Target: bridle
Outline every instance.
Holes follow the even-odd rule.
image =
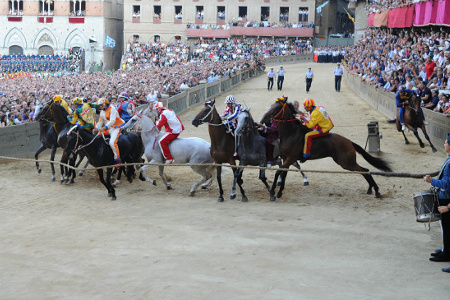
[[[287,106],[286,102],[282,101],[276,101],[282,105],[282,109],[272,118],[273,121],[280,122],[280,123],[287,122],[297,121],[299,120],[295,118],[286,120],[284,119],[286,107]],[[279,117],[280,113],[282,115]]]
[[[212,113],[215,107],[215,104],[212,105],[212,106],[206,102],[205,105],[206,106],[210,108],[209,112],[202,118],[200,120],[201,123],[213,126],[220,126],[225,125],[222,123],[217,124],[215,123],[210,123],[213,121],[213,117]],[[205,121],[205,119],[209,117],[210,115],[210,121]]]

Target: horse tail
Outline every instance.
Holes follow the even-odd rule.
[[[356,151],[363,156],[365,160],[378,169],[387,172],[392,172],[392,170],[388,162],[380,158],[374,157],[365,151],[362,147],[357,144],[353,142],[352,143],[352,144]]]

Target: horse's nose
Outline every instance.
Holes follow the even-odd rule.
[[[195,117],[192,121],[192,125],[196,127],[198,127],[198,121]]]

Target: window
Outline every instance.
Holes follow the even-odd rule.
[[[246,20],[247,18],[247,7],[245,6],[239,6],[239,19],[237,20]]]
[[[139,35],[133,35],[133,43],[139,43]]]
[[[262,6],[264,7],[261,7],[261,21],[267,21],[269,20],[270,12],[270,7],[266,6]]]
[[[289,7],[280,7],[280,22],[288,22],[289,20]]]
[[[309,10],[307,7],[299,7],[299,17],[298,21],[301,22],[308,22],[308,18]]]
[[[9,47],[9,55],[23,55],[23,49],[22,47],[17,45],[14,45]]]
[[[153,14],[153,18],[156,19],[161,19],[161,6],[155,5],[154,7]]]
[[[217,9],[217,20],[225,20],[225,6],[218,6]]]
[[[39,14],[42,15],[53,15],[54,9],[54,2],[50,0],[40,0]]]
[[[154,42],[157,43],[160,41],[160,36],[159,35],[155,35],[154,38]]]
[[[200,19],[203,20],[204,16],[203,6],[196,6],[196,19]]]
[[[86,14],[86,1],[77,1],[71,0],[70,3],[70,16],[85,16]]]
[[[141,13],[140,12],[140,5],[133,5],[132,8],[133,12],[132,14],[132,18],[135,19],[140,18]]]
[[[23,1],[19,1],[11,0],[9,2],[9,15],[16,16],[22,16],[23,14]]]
[[[45,45],[40,47],[39,46],[38,53],[40,55],[53,55],[54,52],[52,47],[50,46]]]
[[[175,19],[182,19],[182,6],[175,6]]]

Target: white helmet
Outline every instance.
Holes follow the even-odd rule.
[[[155,106],[156,109],[160,108],[161,109],[165,109],[165,106],[163,102],[157,102]]]
[[[229,95],[226,97],[226,99],[224,103],[228,104],[229,103],[235,104],[236,102],[235,98],[233,97],[235,96]]]

